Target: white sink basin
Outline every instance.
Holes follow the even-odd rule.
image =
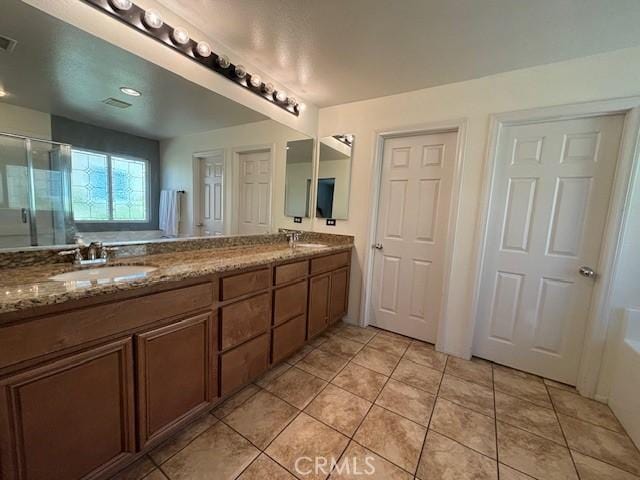
[[[310,243],[296,243],[295,245],[296,247],[313,248],[320,248],[327,247],[327,245],[326,244]]]
[[[149,273],[155,271],[156,267],[142,266],[110,266],[104,267],[79,270],[68,272],[50,277],[51,280],[63,282],[84,282],[99,281],[97,282],[124,281],[133,280],[143,278]]]

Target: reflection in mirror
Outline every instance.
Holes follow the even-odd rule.
[[[284,212],[308,212],[308,199],[285,204],[285,172],[287,168],[287,146],[313,145],[312,139],[263,115],[57,19],[18,0],[3,0],[0,32],[18,42],[13,52],[0,55],[0,85],[7,95],[0,97],[0,248],[70,244],[80,237],[85,241],[124,242],[195,236],[267,233],[291,225]]]
[[[311,181],[313,173],[313,152],[314,144],[313,139],[305,139],[303,140],[291,141],[287,143],[286,152],[285,198],[285,215],[291,217],[310,217],[310,209]]]
[[[320,143],[319,164],[317,188],[317,197],[316,216],[320,218],[347,219],[348,215],[351,174],[352,150],[355,136],[348,134],[321,138]]]

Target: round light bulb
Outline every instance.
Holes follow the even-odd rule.
[[[245,77],[247,73],[246,68],[242,65],[240,64],[235,67],[235,73],[237,77],[241,79]]]
[[[300,113],[305,111],[306,109],[306,104],[302,103],[298,103],[295,108],[296,108],[297,111],[300,112]]]
[[[1,89],[0,90],[0,98],[2,98],[8,96],[8,93],[5,91]]]
[[[178,27],[173,30],[172,35],[173,42],[179,45],[184,45],[188,43],[190,38],[187,30],[181,27]]]
[[[264,92],[269,95],[271,95],[274,93],[275,89],[274,85],[271,83],[266,83],[263,88]]]
[[[110,0],[110,2],[111,6],[120,11],[126,11],[130,10],[133,5],[132,1],[130,0]]]
[[[222,55],[218,57],[217,61],[218,65],[222,68],[227,68],[230,66],[230,62],[229,58],[226,55]]]
[[[200,56],[204,58],[209,57],[211,54],[211,50],[212,52],[210,45],[206,42],[202,41],[197,43],[196,49],[196,53]]]
[[[163,25],[163,21],[161,15],[156,10],[150,9],[145,12],[144,17],[144,22],[147,27],[154,29],[158,29]]]
[[[296,103],[297,105],[297,99],[296,101],[295,97],[291,97],[287,98],[287,105],[291,107],[295,107]]]
[[[285,102],[287,99],[287,95],[286,91],[280,90],[275,94],[275,97],[278,102]]]
[[[250,83],[253,87],[257,88],[261,86],[262,82],[260,75],[256,74],[252,74],[250,77]]]

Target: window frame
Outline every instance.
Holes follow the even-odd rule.
[[[73,151],[106,156],[107,160],[108,203],[109,220],[105,220],[87,219],[79,220],[74,217],[74,222],[82,224],[146,224],[151,221],[150,188],[150,164],[149,160],[126,154],[111,153],[85,148],[74,148],[72,145],[70,157],[70,171],[73,170]],[[145,163],[145,219],[141,220],[126,220],[113,218],[113,190],[112,186],[113,182],[112,173],[112,157],[113,157]],[[73,213],[73,198],[71,204]],[[70,182],[72,189],[74,183]]]

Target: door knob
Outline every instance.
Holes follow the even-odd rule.
[[[591,268],[587,266],[581,266],[579,269],[579,274],[585,277],[590,278],[594,278],[596,275],[595,271]]]
[[[381,243],[377,243],[372,246],[374,249],[381,250],[383,249],[383,245]]]

